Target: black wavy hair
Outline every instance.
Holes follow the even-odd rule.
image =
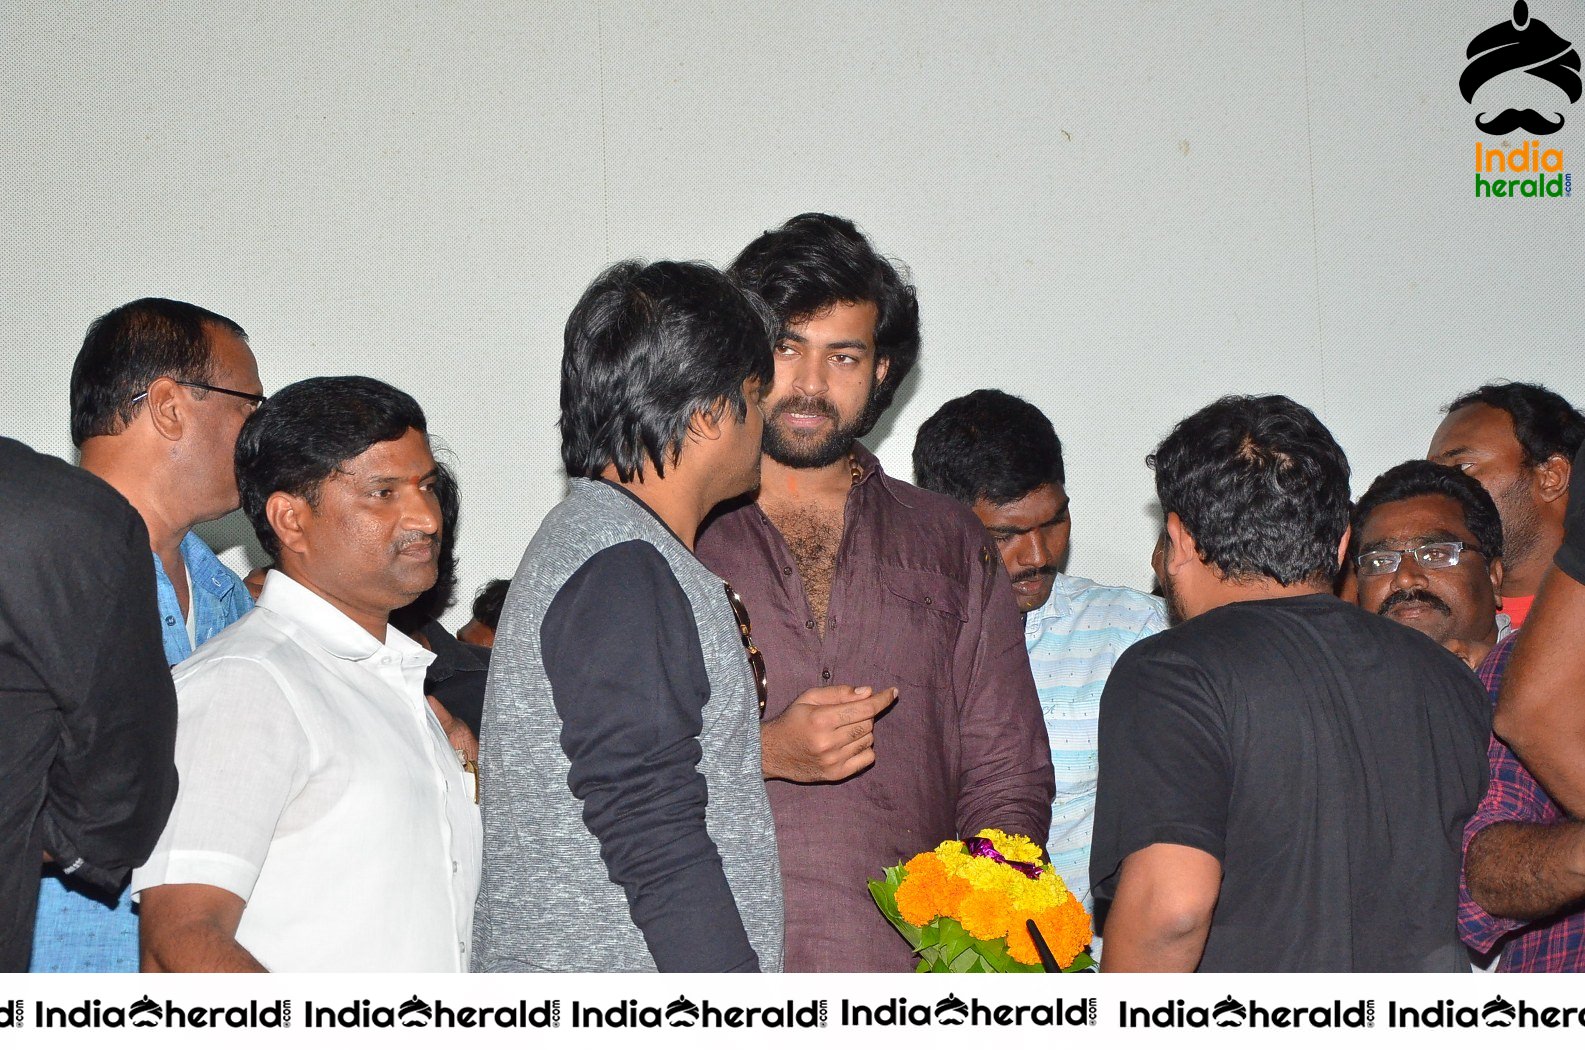
[[[455,603],[455,594],[458,583],[456,547],[460,520],[460,483],[450,465],[437,456],[434,489],[441,514],[441,528],[436,555],[437,573],[436,583],[407,605],[390,613],[389,622],[402,632],[411,635],[428,623],[439,618]]]
[[[1542,385],[1523,382],[1507,382],[1484,385],[1457,398],[1444,410],[1449,413],[1474,404],[1481,404],[1502,410],[1510,416],[1516,438],[1524,453],[1527,466],[1535,466],[1556,455],[1570,460],[1585,441],[1585,417],[1564,398]]]
[[[1338,572],[1338,549],[1349,523],[1349,466],[1345,455],[1327,428],[1308,409],[1281,395],[1233,396],[1221,398],[1182,421],[1146,460],[1156,474],[1156,488],[1163,515],[1176,513],[1208,562],[1231,580],[1269,578],[1284,586],[1302,582],[1329,585]]]
[[[248,417],[239,435],[234,456],[242,507],[265,551],[278,562],[281,548],[264,510],[270,495],[282,491],[315,503],[322,484],[341,464],[362,454],[375,444],[400,438],[410,428],[427,434],[427,421],[413,397],[377,379],[354,376],[312,378],[288,385]]]
[[[479,589],[472,605],[471,618],[493,630],[497,628],[511,580],[498,578],[490,581]]]
[[[1458,468],[1416,458],[1393,467],[1376,478],[1357,503],[1352,514],[1353,532],[1351,547],[1357,554],[1361,527],[1373,511],[1384,505],[1420,496],[1439,495],[1452,499],[1462,507],[1465,524],[1488,559],[1500,559],[1503,554],[1503,536],[1501,519],[1494,500],[1480,483]]]
[[[648,463],[660,477],[677,460],[693,414],[730,406],[741,421],[749,409],[741,388],[751,378],[767,388],[773,376],[774,321],[764,303],[721,271],[701,262],[623,262],[610,267],[588,287],[569,317],[564,333],[559,420],[563,461],[569,476],[595,478],[612,465],[623,482],[642,476]]]
[[[912,456],[916,484],[971,506],[980,499],[999,506],[1015,502],[1044,485],[1064,485],[1065,477],[1061,443],[1049,419],[1033,404],[999,390],[982,388],[944,403],[918,430]]]
[[[143,407],[133,401],[160,377],[207,383],[214,378],[214,363],[207,326],[213,326],[246,340],[246,332],[233,320],[189,303],[160,298],[144,298],[120,306],[92,321],[73,366],[70,382],[71,438],[79,449],[88,438],[119,434]],[[194,397],[203,397],[206,392],[196,390]]]
[[[858,431],[858,437],[868,432],[891,404],[897,390],[918,361],[921,342],[917,292],[894,264],[878,254],[850,220],[821,213],[806,213],[794,217],[777,229],[767,231],[744,248],[730,267],[730,272],[769,303],[781,327],[797,324],[837,304],[873,302],[878,307],[875,334],[875,359],[888,361],[885,379],[875,386]]]

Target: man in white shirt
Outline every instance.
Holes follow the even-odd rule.
[[[431,653],[388,625],[386,617],[434,584],[441,519],[424,415],[412,398],[374,379],[309,379],[288,387],[250,418],[238,440],[236,462],[243,507],[274,563],[255,609],[178,668],[178,800],[154,854],[132,879],[142,910],[142,966],[147,971],[466,971],[482,844],[474,788],[425,701],[422,684]]]

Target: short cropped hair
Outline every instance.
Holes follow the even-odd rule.
[[[1522,382],[1508,382],[1484,385],[1455,399],[1445,411],[1452,412],[1474,404],[1481,404],[1502,410],[1510,416],[1516,438],[1524,453],[1527,466],[1535,466],[1556,455],[1571,459],[1585,441],[1585,417],[1564,398],[1542,385]]]
[[[559,421],[563,462],[570,476],[595,478],[609,465],[625,483],[643,475],[648,463],[660,477],[679,457],[693,415],[729,406],[741,421],[749,409],[741,388],[751,378],[768,387],[774,374],[774,323],[765,304],[720,271],[702,262],[616,263],[595,280],[578,302],[565,326]]]
[[[1328,584],[1337,576],[1339,547],[1349,523],[1349,466],[1344,453],[1326,427],[1308,409],[1281,395],[1224,397],[1182,421],[1146,460],[1155,471],[1157,492],[1163,515],[1176,513],[1208,563],[1230,579],[1244,581],[1265,577],[1285,586],[1301,582]]]
[[[225,317],[189,303],[159,298],[143,298],[111,310],[91,323],[73,366],[70,383],[71,434],[74,445],[81,447],[88,438],[119,434],[143,407],[133,401],[156,380],[164,376],[196,382],[211,382],[214,372],[212,349],[206,326],[213,326],[246,340],[246,334],[239,324]]]
[[[427,423],[423,411],[411,396],[377,379],[354,376],[313,378],[291,384],[274,395],[247,418],[237,439],[235,462],[242,507],[266,553],[278,561],[281,546],[266,516],[266,502],[275,492],[284,492],[316,504],[322,484],[342,464],[380,443],[398,439],[410,428],[427,434]]]
[[[769,303],[781,328],[798,324],[837,304],[875,303],[878,311],[875,332],[875,362],[888,361],[887,375],[874,389],[858,430],[858,437],[868,432],[891,404],[897,390],[918,361],[921,342],[917,292],[894,264],[878,254],[850,220],[820,213],[806,213],[790,219],[778,229],[767,231],[748,245],[731,265],[730,272]]]
[[[982,499],[999,506],[1016,502],[1042,486],[1066,484],[1061,443],[1049,419],[1033,404],[999,390],[981,389],[944,403],[919,429],[913,450],[915,482],[921,487],[947,495],[969,506]]]
[[[1500,559],[1503,553],[1503,536],[1501,519],[1494,500],[1479,482],[1458,468],[1415,458],[1395,466],[1376,478],[1355,506],[1352,518],[1354,531],[1351,546],[1358,551],[1361,526],[1375,510],[1385,505],[1421,496],[1444,496],[1461,505],[1465,524],[1488,559]]]

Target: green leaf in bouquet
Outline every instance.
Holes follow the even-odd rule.
[[[1004,938],[993,941],[978,941],[981,954],[990,972],[1005,973],[1034,973],[1043,972],[1042,966],[1025,964],[1013,959],[1007,950]]]
[[[921,932],[919,927],[914,926],[903,919],[896,904],[895,897],[896,891],[904,876],[904,870],[901,865],[885,869],[886,878],[879,880],[869,880],[868,885],[870,895],[883,915],[914,949],[921,947]]]
[[[987,972],[983,960],[975,949],[971,946],[961,951],[951,962],[948,967],[949,972],[958,973],[980,973]]]
[[[1095,961],[1086,951],[1081,951],[1069,966],[1063,968],[1062,973],[1076,973],[1088,971],[1094,969],[1096,965]]]

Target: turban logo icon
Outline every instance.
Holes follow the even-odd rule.
[[[1460,90],[1466,102],[1472,102],[1478,89],[1500,75],[1519,70],[1557,86],[1566,94],[1570,103],[1578,101],[1582,94],[1581,59],[1579,52],[1545,23],[1530,17],[1527,0],[1516,0],[1510,20],[1482,31],[1470,42],[1467,51],[1468,64],[1460,77]],[[1474,121],[1480,130],[1490,135],[1501,135],[1519,129],[1538,135],[1549,135],[1564,126],[1564,115],[1558,111],[1552,119],[1533,109],[1508,108],[1489,116],[1482,111]]]
[[[934,1009],[934,1016],[937,1023],[945,1025],[961,1025],[969,1016],[970,1011],[966,1003],[955,995],[950,993],[947,997],[939,1000]]]
[[[1247,1010],[1243,1004],[1229,996],[1215,1005],[1212,1011],[1212,1016],[1215,1024],[1220,1027],[1226,1027],[1242,1025],[1247,1018]]]
[[[665,1007],[664,1015],[667,1021],[671,1026],[692,1027],[700,1020],[701,1015],[699,1007],[684,996],[680,996]]]
[[[1511,1025],[1517,1017],[1517,1012],[1514,1006],[1499,995],[1484,1005],[1481,1011],[1481,1020],[1489,1026],[1498,1027],[1505,1027]]]
[[[131,1006],[127,1015],[133,1025],[139,1027],[149,1027],[158,1025],[162,1019],[162,1011],[158,1004],[145,995]]]
[[[406,1027],[410,1027],[426,1025],[432,1020],[433,1012],[430,1006],[425,1002],[419,999],[416,994],[398,1008],[397,1015],[401,1024]]]

